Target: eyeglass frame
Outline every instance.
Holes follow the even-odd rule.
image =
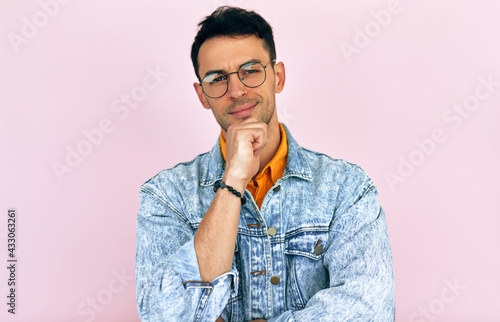
[[[257,61],[250,61],[245,63],[241,65],[240,66],[237,71],[228,73],[226,74],[221,73],[225,78],[227,82],[226,83],[226,89],[222,95],[215,97],[209,96],[205,91],[203,87],[203,80],[211,74],[209,74],[204,76],[199,84],[202,88],[203,93],[208,97],[213,99],[217,99],[223,97],[227,92],[229,88],[229,80],[228,76],[232,74],[238,74],[238,78],[243,85],[249,88],[255,88],[259,87],[264,84],[267,79],[267,68],[271,63],[275,63],[277,59],[272,59],[268,64],[264,65],[261,62]],[[243,82],[243,81],[240,76],[239,78],[239,73],[242,67],[246,65],[250,63],[257,63],[261,65],[264,69],[264,80],[259,85],[255,86],[249,86]]]

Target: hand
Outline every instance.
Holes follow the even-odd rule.
[[[230,126],[227,131],[226,142],[226,171],[224,177],[225,184],[231,185],[240,192],[244,190],[251,178],[257,174],[260,164],[260,159],[259,154],[268,142],[267,129],[267,123],[259,122],[256,118],[252,117],[240,123]]]

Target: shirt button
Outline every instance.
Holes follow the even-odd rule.
[[[271,276],[271,282],[274,286],[275,285],[279,284],[280,280],[281,279],[277,276],[273,276],[272,278]]]
[[[275,236],[277,232],[276,228],[274,227],[270,227],[268,230],[268,234],[271,236]]]
[[[275,193],[279,191],[280,191],[281,187],[280,185],[279,185],[275,187],[274,190]]]
[[[314,251],[317,255],[319,255],[323,252],[323,248],[322,246],[318,244],[319,245],[315,246]]]

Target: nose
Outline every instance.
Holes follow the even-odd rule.
[[[226,76],[228,79],[228,89],[227,93],[230,97],[231,98],[236,99],[246,95],[247,92],[247,88],[240,80],[237,72],[233,73],[231,73]]]

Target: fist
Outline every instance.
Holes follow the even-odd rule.
[[[225,182],[230,185],[235,185],[234,188],[243,191],[251,178],[257,174],[260,164],[260,159],[259,154],[266,145],[268,141],[267,128],[267,124],[263,122],[259,122],[256,118],[252,117],[240,123],[230,126],[227,131],[226,140],[226,171],[224,177]]]

